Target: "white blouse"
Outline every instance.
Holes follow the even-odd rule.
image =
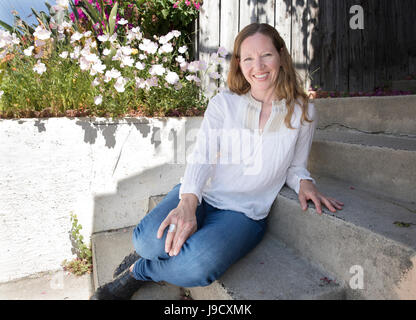
[[[273,101],[271,113],[262,131],[258,128],[262,103],[254,99],[250,92],[244,95],[238,95],[229,91],[218,94],[210,100],[201,125],[193,151],[188,159],[184,175],[181,180],[179,199],[183,193],[191,193],[197,196],[200,204],[203,198],[208,203],[217,208],[242,212],[251,219],[258,220],[265,218],[268,214],[273,203],[279,192],[285,183],[297,193],[299,193],[300,179],[306,179],[316,183],[306,168],[317,120],[314,104],[308,104],[308,119],[315,120],[311,123],[305,121],[300,125],[302,111],[300,106],[296,103],[291,120],[293,130],[286,127],[284,120],[287,111],[285,100]]]

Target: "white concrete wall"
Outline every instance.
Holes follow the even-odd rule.
[[[5,282],[41,272],[59,269],[62,261],[73,258],[69,233],[71,228],[70,213],[74,211],[83,227],[82,233],[87,240],[92,233],[135,225],[147,211],[149,196],[167,193],[173,186],[179,183],[185,168],[185,151],[190,152],[202,117],[190,118],[142,118],[124,119],[116,122],[103,119],[76,118],[72,119],[67,118],[0,120],[0,282]]]

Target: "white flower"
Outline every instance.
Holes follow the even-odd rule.
[[[217,53],[212,53],[210,57],[210,60],[218,64],[224,63],[225,61],[225,59],[221,57],[219,57]]]
[[[161,54],[165,53],[169,53],[173,51],[173,46],[171,45],[173,44],[167,43],[165,44],[161,47],[159,49],[159,53]]]
[[[121,49],[122,54],[125,55],[131,55],[132,51],[132,48],[129,46],[122,46]]]
[[[121,93],[125,91],[125,87],[124,87],[127,82],[127,80],[125,78],[121,77],[119,77],[114,85],[115,89],[119,92]]]
[[[33,34],[36,38],[42,40],[46,40],[50,38],[51,32],[45,29],[40,25],[35,29],[35,32]]]
[[[223,47],[219,47],[219,48],[217,52],[218,55],[222,57],[224,57],[228,55],[228,51]]]
[[[143,60],[147,58],[147,56],[143,54],[139,54],[139,59],[142,60]]]
[[[166,81],[170,84],[174,84],[179,81],[179,76],[174,72],[168,71],[166,76],[165,77]]]
[[[102,103],[103,99],[102,100],[102,95],[98,95],[100,96],[96,96],[94,99],[94,103],[97,105],[100,105]]]
[[[187,51],[187,46],[183,46],[178,49],[179,53],[183,54],[184,53]]]
[[[185,60],[183,56],[179,56],[175,58],[176,61],[181,64],[185,62]]]
[[[69,0],[56,0],[56,2],[57,6],[62,7],[60,8],[64,9],[68,8],[69,4]]]
[[[156,65],[152,65],[152,66],[149,71],[150,74],[153,75],[158,75],[160,76],[164,74],[165,73],[165,69],[162,65],[158,64]]]
[[[109,36],[108,34],[105,34],[98,36],[98,40],[102,42],[110,41],[109,40]]]
[[[87,38],[91,36],[92,32],[91,31],[87,31],[83,33],[83,37]]]
[[[106,72],[106,76],[108,76],[114,79],[121,77],[121,75],[120,71],[117,70],[113,68],[111,70]]]
[[[116,41],[117,39],[117,35],[115,32],[109,39],[110,42],[112,43]]]
[[[148,88],[155,86],[158,86],[158,81],[157,77],[154,76],[146,80],[146,84]]]
[[[139,46],[139,47],[141,50],[146,52],[150,54],[155,54],[157,51],[158,47],[157,43],[154,42],[148,39],[143,39],[142,43]]]
[[[108,55],[111,53],[111,50],[107,48],[106,47],[103,51],[103,55],[107,56]]]
[[[12,36],[12,43],[18,45],[20,43],[20,39],[18,38],[17,37],[15,33],[13,33]]]
[[[4,93],[4,91],[2,89],[0,92],[0,99]]]
[[[68,56],[68,51],[63,51],[59,56],[64,59],[66,59]]]
[[[24,54],[27,56],[31,56],[32,54],[32,52],[34,48],[34,46],[32,46],[28,47],[28,48],[24,50]]]
[[[72,22],[69,22],[65,21],[60,25],[64,28],[71,28],[72,24]]]
[[[185,79],[189,81],[193,81],[196,82],[198,84],[202,81],[196,76],[194,75],[189,75],[184,78],[187,78]]]
[[[98,73],[103,73],[106,68],[106,65],[102,64],[102,62],[100,61],[98,62],[93,64],[91,67],[90,71],[90,75],[94,76],[95,75]]]
[[[97,78],[95,78],[92,83],[92,87],[93,85],[94,87],[99,85],[100,83],[99,79]]]
[[[207,69],[207,65],[205,61],[201,60],[199,62],[199,70],[201,71],[205,71]]]
[[[39,74],[40,74],[40,75],[46,71],[46,67],[45,64],[41,63],[40,60],[38,60],[36,65],[34,66],[33,70]]]
[[[123,18],[119,20],[118,23],[118,24],[123,25],[127,24],[129,22]]]
[[[145,66],[144,64],[138,61],[137,63],[136,61],[135,67],[139,70],[144,70]]]
[[[138,77],[135,78],[136,82],[136,88],[144,89],[146,86],[146,81]]]
[[[74,52],[70,53],[70,58],[73,59],[78,59],[80,55],[81,50],[80,46],[76,46],[74,49]]]
[[[194,73],[198,71],[199,71],[199,61],[194,61],[190,63],[189,63],[188,67],[188,71]]]
[[[211,72],[210,74],[209,72],[209,77],[213,79],[218,79],[222,76],[217,72]]]
[[[177,30],[174,30],[170,32],[172,33],[174,37],[179,37],[181,34],[181,32]]]
[[[84,34],[82,34],[77,31],[78,32],[76,32],[71,36],[71,40],[70,42],[72,43],[76,41],[80,41],[78,40],[82,39],[83,35]]]
[[[123,69],[126,66],[132,67],[134,63],[134,59],[129,56],[122,56],[121,61],[120,67],[121,66]]]

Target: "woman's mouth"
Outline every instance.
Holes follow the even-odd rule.
[[[266,79],[269,73],[265,73],[261,74],[253,75],[254,78],[258,80],[262,80]]]

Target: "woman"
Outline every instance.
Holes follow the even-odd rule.
[[[332,212],[342,209],[342,203],[319,193],[306,167],[316,123],[315,109],[300,86],[289,54],[283,40],[275,29],[267,24],[252,23],[242,30],[236,38],[227,82],[230,91],[221,93],[212,98],[205,113],[192,157],[187,165],[182,183],[175,186],[155,209],[143,218],[134,231],[133,240],[136,252],[125,259],[116,272],[118,276],[111,282],[98,289],[92,299],[129,299],[144,281],[165,281],[182,287],[205,286],[217,279],[234,263],[245,255],[259,243],[265,233],[268,213],[278,193],[285,183],[297,193],[303,210],[307,209],[307,200],[313,201],[319,214],[322,214],[322,203]]]

